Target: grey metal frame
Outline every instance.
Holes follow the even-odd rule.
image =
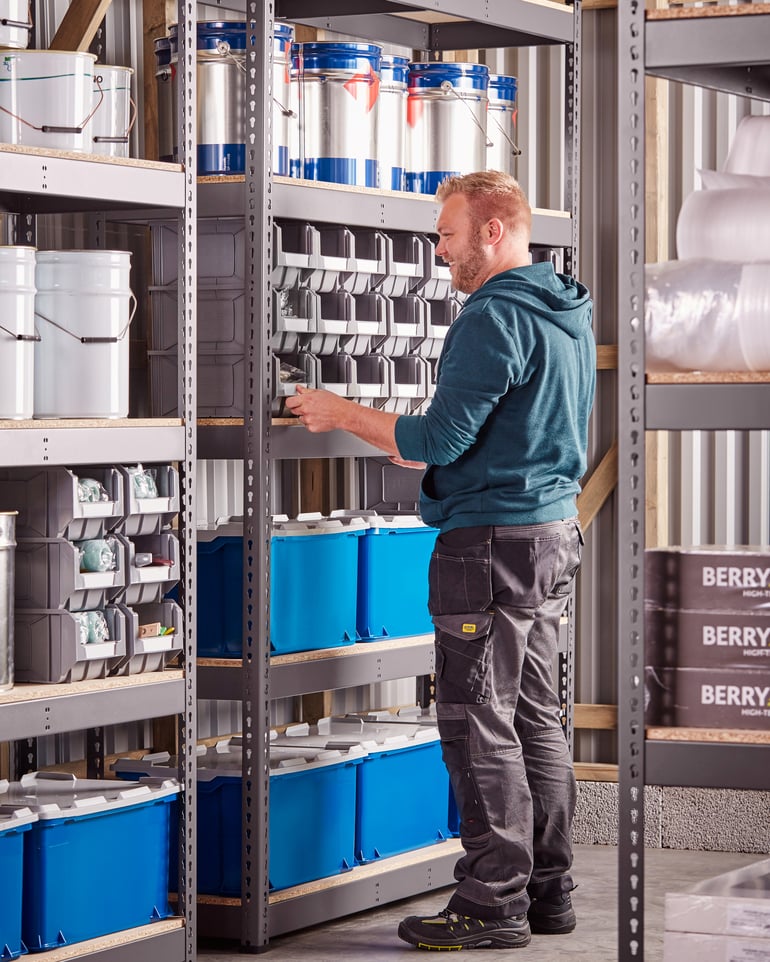
[[[196,767],[195,533],[197,520],[193,482],[196,468],[196,260],[196,146],[193,140],[180,138],[184,171],[175,165],[148,165],[135,161],[116,162],[95,158],[66,158],[42,151],[0,148],[0,207],[18,213],[16,234],[18,243],[33,243],[35,214],[115,211],[115,216],[130,212],[129,219],[146,219],[149,208],[179,211],[180,260],[179,269],[179,339],[182,366],[179,379],[179,408],[183,419],[123,421],[116,423],[49,422],[21,423],[0,427],[0,462],[3,466],[87,464],[134,461],[180,461],[183,477],[180,527],[185,563],[180,592],[185,610],[183,675],[128,677],[97,691],[91,686],[54,686],[32,698],[0,697],[0,729],[4,740],[18,739],[27,763],[34,760],[37,736],[83,730],[85,719],[94,727],[87,729],[88,769],[102,774],[102,725],[177,715],[180,739],[180,779],[184,786],[184,805],[180,807],[179,914],[185,923],[176,928],[160,925],[157,933],[123,941],[89,953],[89,958],[112,962],[134,959],[138,951],[148,962],[191,961],[196,955],[197,922],[195,825]],[[180,130],[195,130],[196,29],[192,6],[179,0],[180,60],[189,83],[180,85]],[[97,246],[107,213],[93,220],[92,242]]]
[[[644,785],[770,790],[770,770],[766,745],[644,739],[644,617],[645,429],[690,430],[767,429],[770,424],[770,382],[741,383],[645,384],[644,345],[644,121],[645,73],[766,100],[770,99],[767,42],[770,32],[770,15],[756,14],[670,21],[646,20],[642,1],[618,4],[618,426],[619,448],[618,509],[618,740],[619,762],[618,932],[619,962],[644,962]]]

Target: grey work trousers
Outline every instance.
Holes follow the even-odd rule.
[[[429,606],[436,634],[436,709],[444,760],[448,769],[460,817],[460,834],[464,852],[454,869],[458,885],[447,906],[454,912],[482,919],[505,918],[526,912],[532,897],[544,897],[573,889],[571,834],[576,795],[573,766],[559,716],[560,704],[552,680],[560,623],[581,558],[582,532],[576,519],[526,526],[489,526],[454,529],[438,536],[429,569]]]

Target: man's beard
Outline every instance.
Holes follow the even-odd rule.
[[[468,243],[468,247],[462,258],[456,261],[453,281],[453,285],[456,290],[469,295],[480,287],[479,279],[485,267],[480,227],[476,227]]]

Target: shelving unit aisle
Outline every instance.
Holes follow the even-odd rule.
[[[770,379],[762,373],[644,375],[645,73],[765,100],[770,99],[767,75],[770,20],[767,5],[650,11],[645,17],[644,4],[618,4],[618,262],[621,266],[618,279],[618,424],[619,446],[618,512],[618,609],[619,859],[618,872],[619,962],[644,960],[644,785],[770,790],[770,741],[763,732],[644,728],[644,670],[645,430],[770,429]]]
[[[247,97],[245,129],[256,133],[246,144],[246,176],[201,177],[198,186],[199,216],[245,216],[246,337],[244,375],[244,418],[206,419],[199,421],[200,457],[244,459],[244,651],[240,672],[218,660],[200,661],[201,696],[243,700],[242,891],[240,900],[207,896],[199,901],[201,933],[239,937],[243,950],[260,951],[268,945],[270,936],[373,906],[409,893],[452,884],[458,843],[448,841],[296,889],[271,893],[268,880],[269,708],[272,697],[334,689],[432,669],[432,640],[420,636],[390,645],[355,646],[339,654],[328,652],[271,658],[267,618],[269,613],[270,473],[274,460],[310,457],[354,457],[374,454],[374,450],[339,433],[314,437],[300,426],[271,418],[273,390],[270,338],[273,310],[269,276],[273,255],[273,217],[433,233],[439,208],[431,197],[271,177],[263,158],[272,156],[272,42],[274,18],[426,51],[562,44],[566,50],[566,211],[534,211],[533,243],[564,249],[566,270],[574,270],[577,247],[576,223],[580,7],[543,0],[487,0],[477,21],[468,0],[363,0],[349,17],[350,4],[309,3],[304,0],[232,0],[226,5],[244,12],[247,23],[247,89],[262,93]]]
[[[34,216],[91,213],[105,220],[141,220],[143,211],[162,208],[167,216],[177,215],[180,239],[178,313],[180,353],[178,418],[101,420],[91,419],[0,421],[0,465],[4,468],[39,468],[101,464],[179,462],[182,481],[179,514],[179,531],[184,561],[179,591],[184,607],[182,665],[177,669],[51,685],[20,684],[0,695],[0,730],[3,740],[25,741],[46,735],[97,729],[114,724],[176,715],[180,739],[182,802],[180,809],[179,903],[177,916],[86,941],[67,944],[46,953],[48,960],[83,958],[100,962],[126,962],[139,956],[148,962],[190,962],[196,954],[195,830],[196,698],[195,623],[195,505],[192,485],[196,468],[195,289],[196,147],[187,139],[182,140],[181,164],[166,164],[136,159],[122,159],[0,143],[0,210],[16,216],[16,243],[34,245]],[[181,73],[190,83],[180,85],[180,130],[195,129],[195,24],[190,5],[179,3]]]

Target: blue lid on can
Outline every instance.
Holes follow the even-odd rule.
[[[490,74],[489,79],[489,96],[490,100],[498,100],[515,102],[517,93],[517,78],[513,76],[496,74]]]
[[[305,71],[324,70],[366,70],[370,68],[379,73],[382,48],[377,44],[330,42],[313,41],[315,42],[294,43],[291,48],[292,66]]]
[[[157,66],[163,66],[169,64],[171,56],[171,39],[167,35],[153,39],[154,50]]]
[[[215,51],[220,42],[225,42],[234,50],[246,50],[246,23],[238,21],[198,21],[197,26],[197,49]]]
[[[402,83],[406,84],[408,76],[409,66],[409,58],[392,55],[383,55],[381,59],[380,74],[382,83]]]
[[[410,90],[416,88],[433,88],[440,87],[446,80],[456,88],[468,90],[486,91],[488,86],[489,70],[486,65],[469,63],[435,62],[411,62],[409,66],[408,83]]]
[[[293,25],[275,22],[273,35],[274,39],[275,49],[285,54],[288,52],[294,37],[294,30]]]

